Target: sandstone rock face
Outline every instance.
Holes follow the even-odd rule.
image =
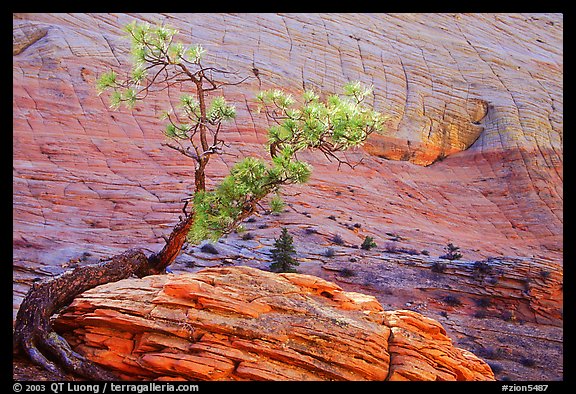
[[[280,217],[262,215],[246,226],[255,238],[247,242],[234,234],[217,245],[221,255],[210,256],[191,246],[173,268],[182,273],[228,261],[265,268],[269,261],[267,253],[280,225],[291,229],[301,261],[300,271],[336,281],[346,289],[374,295],[389,310],[411,308],[440,320],[454,343],[469,350],[507,349],[507,354],[489,361],[502,367],[497,377],[543,380],[562,379],[563,181],[563,15],[555,14],[13,14],[13,229],[14,315],[32,281],[136,247],[158,252],[174,223],[191,188],[193,164],[160,145],[164,140],[158,114],[169,106],[168,97],[158,96],[132,110],[110,111],[104,98],[97,96],[93,81],[108,68],[126,64],[130,50],[120,28],[134,19],[177,26],[184,42],[201,43],[216,65],[238,72],[238,78],[259,73],[240,86],[224,88],[224,96],[237,107],[237,120],[221,132],[231,148],[209,170],[210,186],[227,173],[230,164],[245,155],[265,156],[266,120],[257,114],[253,98],[260,89],[283,87],[296,95],[310,87],[326,93],[336,92],[345,81],[358,80],[374,86],[376,109],[391,116],[386,133],[374,136],[361,150],[344,155],[351,162],[363,161],[353,170],[343,165],[340,169],[319,155],[302,155],[315,167],[309,184],[286,189],[284,197],[289,207]],[[434,275],[429,268],[449,241],[461,247],[466,262],[449,264],[446,275]],[[492,259],[495,271],[478,280],[472,269],[474,262]],[[351,249],[371,235],[379,246],[369,254]],[[484,319],[474,318],[478,308],[472,301],[493,297]],[[418,252],[426,250],[430,256],[390,252],[390,245]],[[440,300],[449,295],[460,297],[463,307],[452,307]],[[536,360],[536,368],[523,365],[523,358]],[[353,270],[356,276],[339,275],[345,267]],[[333,236],[340,235],[345,245],[334,245]],[[326,248],[334,248],[336,257],[325,257]],[[170,100],[177,100],[178,92],[170,91]]]
[[[438,322],[411,311],[386,312],[374,297],[342,290],[340,286],[313,276],[300,274],[275,274],[253,268],[240,266],[225,268],[209,268],[194,274],[152,276],[142,279],[130,279],[98,287],[85,293],[60,314],[55,324],[78,350],[92,360],[113,370],[126,379],[238,380],[494,380],[490,366],[471,353],[454,346]]]
[[[13,32],[13,55],[18,55],[31,45],[42,38],[45,37],[48,32],[49,28],[44,26],[39,26],[32,24],[25,23],[21,24],[14,25]]]

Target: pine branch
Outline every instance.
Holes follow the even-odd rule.
[[[168,147],[177,151],[188,157],[192,158],[192,159],[196,160],[200,159],[194,153],[190,152],[190,148],[184,149],[185,148],[175,146],[168,143],[162,143],[161,145]]]

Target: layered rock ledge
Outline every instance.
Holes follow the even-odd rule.
[[[346,292],[338,285],[314,276],[302,274],[276,274],[249,267],[207,268],[194,274],[149,276],[143,279],[128,279],[98,287],[84,293],[56,318],[55,327],[77,350],[93,361],[113,370],[121,379],[243,380],[494,380],[494,375],[486,363],[470,352],[454,346],[439,322],[409,310],[385,311],[375,297],[353,292]]]

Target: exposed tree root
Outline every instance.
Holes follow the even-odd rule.
[[[22,351],[36,364],[59,376],[64,376],[62,368],[68,371],[92,380],[118,380],[113,374],[90,362],[79,354],[73,351],[68,343],[51,328],[50,318],[56,312],[67,305],[78,295],[87,290],[99,285],[124,279],[134,275],[141,277],[154,273],[150,268],[149,261],[145,254],[139,250],[130,250],[115,256],[108,261],[96,265],[79,267],[54,278],[34,283],[22,303],[17,314],[13,340],[13,346],[14,352]]]
[[[175,226],[162,250],[148,257],[140,250],[131,249],[99,264],[79,267],[55,277],[33,284],[24,299],[17,313],[13,341],[13,349],[15,353],[22,351],[36,364],[59,376],[64,376],[61,367],[68,371],[92,380],[113,380],[117,379],[113,374],[90,362],[80,354],[74,352],[66,340],[52,330],[50,320],[51,316],[72,302],[76,296],[96,286],[125,279],[134,275],[141,278],[148,275],[164,273],[166,268],[174,261],[179,254],[186,239],[187,234],[194,221],[194,214],[186,214]]]

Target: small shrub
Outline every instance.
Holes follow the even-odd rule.
[[[473,266],[474,273],[482,275],[486,275],[492,272],[492,267],[486,262],[480,261],[476,261]]]
[[[355,223],[353,226],[353,227],[358,229],[361,228],[361,224],[359,223]]]
[[[318,232],[319,231],[315,228],[311,227],[307,227],[304,231],[306,232],[304,233],[308,235],[313,234],[317,234]]]
[[[520,361],[521,364],[526,367],[531,367],[529,368],[536,366],[536,364],[535,360],[529,358],[523,357],[522,357]]]
[[[353,257],[350,257],[349,260],[349,262],[353,262],[353,263],[358,261],[357,258]]]
[[[185,260],[185,262],[184,263],[187,268],[195,268],[196,266],[196,262],[194,260],[190,259],[191,260]]]
[[[448,318],[448,315],[446,311],[442,311],[438,314],[441,314],[439,315],[445,318]]]
[[[269,227],[268,224],[264,223],[259,225],[258,224],[258,229],[265,229]]]
[[[496,358],[494,349],[491,347],[483,347],[477,351],[477,354],[482,357],[485,358],[490,359],[494,359]]]
[[[484,297],[483,298],[475,299],[474,298],[474,302],[478,307],[485,308],[489,307],[491,304],[492,303],[490,298]]]
[[[361,249],[365,250],[369,250],[377,246],[373,238],[369,236],[366,236],[362,244],[361,245]]]
[[[428,256],[430,255],[430,252],[427,250],[422,250],[419,252],[423,255]]]
[[[339,274],[344,277],[352,277],[356,275],[356,273],[352,270],[348,268],[344,268],[339,271]]]
[[[246,221],[248,223],[252,223],[256,222],[257,219],[256,218],[252,216],[253,217],[249,217]]]
[[[418,255],[421,253],[416,250],[417,249],[411,248],[401,248],[398,250],[402,253],[408,254],[411,255]]]
[[[501,358],[506,358],[506,352],[503,348],[499,348],[495,349],[492,347],[484,347],[486,348],[482,348],[478,351],[478,355],[479,355],[484,358],[494,360],[503,359]]]
[[[323,254],[326,257],[331,258],[335,256],[335,252],[333,248],[326,248]]]
[[[386,243],[384,247],[384,251],[390,253],[399,253],[398,248],[398,247],[396,244],[389,242],[387,243]]]
[[[328,215],[328,219],[336,221],[337,220],[335,216],[334,215],[330,215],[329,217]]]
[[[200,251],[204,253],[216,255],[220,253],[212,243],[205,243],[200,247]]]
[[[462,254],[458,252],[460,248],[456,246],[451,243],[448,243],[446,247],[443,249],[447,252],[439,258],[450,260],[456,260],[460,259],[462,256]]]
[[[254,234],[250,232],[247,232],[242,235],[241,239],[245,241],[252,240],[255,238]]]
[[[331,240],[332,242],[337,245],[344,245],[345,242],[344,241],[340,235],[336,234],[331,238]]]
[[[550,271],[542,269],[540,272],[540,277],[545,280],[548,279],[551,273]]]
[[[446,305],[454,307],[461,306],[462,304],[462,303],[458,297],[450,295],[443,297],[443,301]]]
[[[442,262],[434,261],[431,266],[431,271],[437,273],[444,273],[447,267],[447,264]]]
[[[398,242],[402,240],[402,237],[399,235],[395,233],[388,232],[385,234],[389,236],[391,241]]]

